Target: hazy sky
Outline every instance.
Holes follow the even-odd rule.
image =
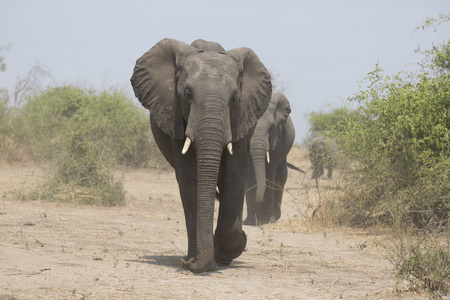
[[[291,116],[296,128],[296,142],[301,143],[307,134],[308,126],[306,114],[312,111],[340,107],[346,99],[358,90],[358,84],[378,61],[388,74],[393,74],[422,59],[422,55],[414,52],[420,44],[421,49],[429,49],[433,43],[438,43],[450,38],[450,23],[440,25],[437,30],[415,31],[415,27],[420,26],[427,16],[437,18],[440,13],[450,14],[450,0],[314,0],[271,0],[188,0],[149,1],[127,0],[79,0],[75,1],[45,0],[0,0],[0,45],[11,45],[10,50],[2,52],[8,69],[0,74],[0,87],[6,87],[12,92],[17,75],[24,77],[32,65],[39,65],[51,73],[53,79],[45,81],[45,85],[73,84],[86,88],[104,89],[112,86],[122,89],[132,97],[132,89],[129,81],[136,59],[164,37],[173,38],[189,44],[197,38],[217,41],[227,50],[239,47],[251,47],[268,69],[274,74],[278,86],[282,86],[292,108]]]

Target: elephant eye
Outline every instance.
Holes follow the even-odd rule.
[[[187,103],[191,103],[192,99],[192,93],[189,87],[186,87],[184,90],[184,98]]]

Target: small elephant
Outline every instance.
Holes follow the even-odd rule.
[[[327,176],[330,180],[332,177],[332,173],[333,169],[337,164],[337,145],[335,140],[327,137],[318,136],[313,139],[310,144],[309,148],[310,160],[312,164],[313,170],[312,179],[320,178],[324,173],[324,168],[327,168]]]
[[[226,52],[218,43],[198,40],[189,45],[173,39],[163,39],[137,60],[131,80],[135,95],[144,107],[150,111],[150,120],[153,137],[163,155],[174,169],[184,210],[188,241],[188,254],[182,261],[184,267],[193,272],[198,273],[216,269],[217,264],[228,265],[245,250],[247,239],[242,227],[242,215],[250,138],[256,124],[269,104],[272,91],[270,75],[255,53],[250,48],[238,48]],[[220,202],[217,225],[214,233],[214,209],[216,194]]]
[[[247,216],[243,224],[250,225],[263,224],[271,222],[275,222],[281,217],[281,204],[284,186],[286,182],[288,171],[287,156],[293,144],[295,136],[295,132],[293,123],[289,115],[291,111],[290,104],[284,94],[277,93],[272,96],[269,106],[261,118],[259,119],[250,142],[250,151],[249,174],[246,185],[247,189],[246,195],[247,211]]]

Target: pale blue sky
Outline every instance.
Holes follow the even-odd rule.
[[[11,45],[10,51],[2,52],[8,69],[0,74],[0,86],[9,88],[11,92],[17,75],[24,76],[31,66],[38,64],[50,72],[54,80],[45,81],[46,85],[74,84],[87,88],[103,89],[113,86],[124,90],[131,98],[132,92],[129,81],[136,59],[160,40],[167,37],[189,43],[198,38],[217,41],[227,50],[239,47],[251,47],[270,71],[275,75],[278,85],[283,86],[292,108],[292,116],[297,132],[296,142],[301,143],[307,134],[308,124],[305,114],[325,108],[342,106],[343,101],[357,91],[359,82],[372,70],[377,62],[390,74],[404,70],[408,64],[420,61],[423,57],[414,51],[419,45],[423,49],[429,49],[431,45],[450,38],[450,24],[441,25],[436,33],[432,30],[414,32],[415,27],[420,26],[426,17],[438,17],[439,13],[450,14],[450,0],[313,0],[309,1],[265,0],[233,0],[229,1],[197,0],[184,1],[96,0],[63,1],[53,0],[0,0],[0,45]]]

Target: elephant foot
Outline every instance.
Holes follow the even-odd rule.
[[[195,259],[196,258],[192,257],[187,261],[185,260],[187,259],[186,257],[181,259],[183,269],[185,269],[191,271],[193,271],[192,270],[191,266],[195,263]],[[218,270],[217,269],[217,265],[215,260],[212,260],[210,267],[206,270],[207,272],[212,271]]]
[[[215,261],[218,267],[219,266],[226,266],[230,265],[232,260],[226,261],[222,261],[216,258],[215,257]]]
[[[256,219],[254,215],[253,217],[248,216],[247,217],[243,222],[244,225],[248,225],[253,226],[257,225]]]
[[[270,223],[275,223],[271,220],[274,220],[273,212],[271,210],[265,209],[267,210],[262,211],[259,218],[258,219],[258,225],[262,225]]]
[[[215,236],[215,254],[214,259],[218,265],[222,266],[226,266],[230,264],[232,260],[240,256],[245,249],[247,242],[247,236],[243,230],[241,236],[237,240],[233,240],[225,239],[220,243]],[[229,245],[234,245],[230,249]]]
[[[276,207],[275,209],[274,207],[273,217],[275,221],[275,222],[279,220],[281,216],[281,211],[280,207]]]

